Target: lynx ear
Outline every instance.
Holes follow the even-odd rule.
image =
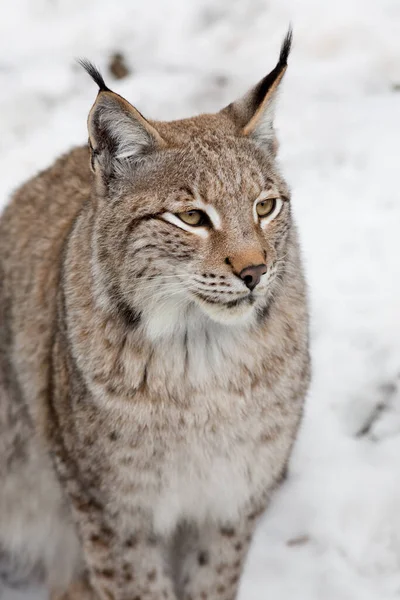
[[[111,175],[120,172],[125,166],[157,149],[163,148],[166,144],[154,127],[130,103],[107,87],[99,71],[89,62],[81,59],[80,63],[97,84],[99,88],[99,92],[95,102],[89,114],[88,121],[89,143],[91,151],[91,165],[94,172],[100,170],[103,175]]]
[[[285,72],[287,67],[287,60],[290,52],[292,41],[292,31],[290,27],[282,44],[278,62],[274,69],[243,97],[237,101],[231,104],[223,110],[236,124],[241,135],[246,136],[250,136],[257,140],[275,153],[276,145],[276,139],[273,124],[277,90]]]

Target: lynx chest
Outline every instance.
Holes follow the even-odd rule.
[[[290,418],[285,424],[282,415],[275,412],[267,397],[260,404],[260,398],[229,395],[217,391],[216,396],[196,395],[185,409],[174,406],[139,407],[130,427],[126,429],[123,442],[111,450],[112,471],[116,482],[115,491],[122,506],[129,512],[137,505],[152,506],[154,525],[157,532],[171,532],[182,519],[201,523],[208,520],[227,522],[234,519],[255,499],[271,487],[283,469],[292,440],[295,420]]]

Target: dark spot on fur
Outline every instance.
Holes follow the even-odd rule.
[[[255,520],[263,514],[264,510],[265,509],[257,509],[248,515],[248,519],[249,521],[253,521]]]
[[[118,438],[118,433],[116,431],[112,431],[109,435],[110,442],[111,441],[116,441]]]
[[[132,535],[125,541],[125,547],[128,548],[133,548],[137,546],[138,541],[136,536]]]
[[[269,443],[275,439],[275,436],[270,433],[262,433],[260,437],[260,443],[264,444],[268,444]]]
[[[135,277],[139,279],[147,272],[148,268],[148,266],[147,266],[143,268],[142,268],[139,272],[135,274]]]
[[[200,566],[204,566],[208,564],[209,562],[209,556],[207,552],[205,551],[203,551],[199,553],[198,558],[198,563]]]
[[[107,568],[103,569],[96,569],[95,571],[97,576],[99,576],[106,579],[113,579],[115,576],[115,571],[111,568]]]
[[[236,533],[235,529],[228,527],[224,527],[220,529],[220,532],[222,536],[231,538],[235,536],[236,534]]]
[[[236,543],[234,547],[237,552],[240,552],[243,548],[243,546],[241,542],[237,542],[239,543]]]
[[[221,594],[225,592],[226,591],[226,587],[223,585],[219,585],[216,590],[218,594]]]
[[[152,582],[155,581],[157,577],[157,573],[155,569],[154,569],[147,573],[147,577],[148,581]]]
[[[108,394],[112,395],[116,395],[118,391],[118,389],[115,385],[111,384],[107,384],[105,388]]]
[[[98,535],[94,534],[90,538],[91,543],[98,549],[106,550],[110,547],[110,543],[109,539],[107,540],[102,537]]]
[[[113,539],[114,534],[113,530],[108,527],[109,526],[103,525],[101,528],[100,533],[102,537],[108,539],[109,541],[112,537]]]
[[[135,457],[131,455],[126,455],[122,457],[121,456],[120,462],[122,465],[131,467],[130,466],[135,462]]]
[[[89,499],[73,495],[70,495],[71,499],[76,509],[80,512],[84,513],[95,512],[99,512],[103,510],[102,505],[92,498]]]

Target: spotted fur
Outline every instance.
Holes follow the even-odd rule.
[[[102,85],[89,118],[89,147],[75,149],[17,191],[0,221],[0,572],[10,581],[20,575],[42,574],[53,600],[234,600],[253,531],[275,486],[283,479],[299,423],[309,378],[307,301],[296,232],[291,213],[289,190],[277,167],[270,106],[284,71],[290,44],[288,37],[276,69],[247,96],[218,113],[170,123],[149,122],[125,100],[109,90],[95,70],[88,67]],[[262,226],[255,216],[254,203],[260,196],[281,198],[276,214]],[[180,212],[203,209],[210,222],[198,229],[181,225]],[[265,272],[252,291],[241,276],[244,269],[262,264]]]

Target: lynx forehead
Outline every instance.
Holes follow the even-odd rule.
[[[291,215],[289,190],[277,167],[273,114],[277,90],[287,65],[292,35],[288,32],[276,67],[242,98],[216,113],[168,123],[147,120],[137,109],[107,87],[98,71],[88,63],[83,64],[100,88],[88,118],[89,147],[76,148],[18,190],[0,220],[0,577],[10,582],[36,576],[43,578],[54,600],[234,600],[252,534],[274,488],[283,479],[301,416],[309,375],[307,302],[298,242]]]

